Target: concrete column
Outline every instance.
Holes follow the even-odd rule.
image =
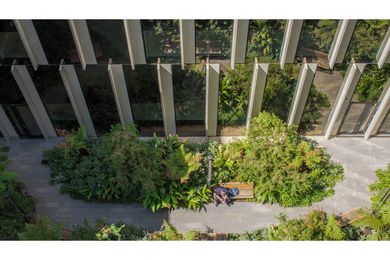
[[[191,63],[194,64],[195,62],[195,20],[180,20],[179,23],[180,27],[180,31],[181,53],[181,59],[182,69],[184,69],[185,64]]]
[[[140,20],[124,20],[124,25],[127,42],[130,57],[130,61],[132,69],[134,70],[136,64],[146,64],[146,59],[143,41],[143,37]]]
[[[378,62],[378,67],[381,68],[383,67],[385,63],[389,63],[390,61],[390,26],[389,28],[382,43],[381,43],[380,47],[376,56],[377,64]]]
[[[290,109],[288,119],[288,125],[294,125],[299,126],[300,121],[305,107],[312,83],[316,72],[317,64],[315,63],[303,63],[300,72],[292,103]]]
[[[30,59],[31,63],[36,71],[39,65],[47,65],[49,64],[36,31],[34,26],[31,20],[14,20],[14,23],[21,39]]]
[[[205,116],[206,136],[216,136],[217,134],[218,97],[219,78],[220,68],[220,64],[211,64],[207,63],[206,66],[206,107]]]
[[[73,65],[60,65],[59,71],[65,87],[77,118],[80,125],[81,126],[85,127],[88,136],[96,137],[96,132],[85,100],[78,78],[75,70]]]
[[[163,120],[164,124],[164,128],[166,136],[172,135],[176,135],[176,124],[175,120],[174,101],[173,95],[172,74],[172,64],[158,64],[157,67],[158,77],[158,81],[160,93],[162,109]]]
[[[45,139],[52,137],[58,137],[45,108],[36,89],[34,84],[28,71],[25,65],[12,65],[11,71],[31,111]]]
[[[385,88],[381,96],[379,105],[370,123],[367,129],[364,134],[365,141],[366,140],[367,140],[372,136],[376,134],[381,126],[390,108],[390,79],[387,83]]]
[[[352,62],[349,66],[343,81],[340,89],[334,106],[330,114],[325,130],[325,139],[327,140],[336,135],[339,129],[354,92],[359,80],[362,73],[366,65],[367,64],[361,63],[356,63]]]
[[[128,94],[122,65],[116,64],[108,64],[108,72],[110,79],[116,103],[116,104],[120,119],[122,125],[125,126],[131,123],[134,123]]]
[[[303,24],[303,20],[288,20],[287,23],[281,48],[280,61],[281,68],[284,68],[284,64],[287,63],[293,63],[295,58],[296,53],[300,37],[302,26]]]
[[[80,59],[81,64],[84,70],[86,69],[86,65],[89,64],[97,64],[97,62],[93,47],[88,28],[87,24],[85,20],[69,20],[69,24],[73,37],[76,46]]]
[[[343,61],[348,47],[354,31],[355,25],[356,27],[357,20],[340,20],[338,26],[337,30],[335,35],[328,55],[329,65],[330,68],[333,69],[335,63],[342,63]]]
[[[232,45],[231,63],[231,67],[234,68],[236,63],[245,63],[245,57],[248,38],[249,22],[249,20],[234,20],[233,30]]]
[[[247,116],[246,129],[248,130],[250,126],[250,121],[251,119],[259,114],[261,110],[262,103],[264,92],[266,85],[266,81],[268,73],[268,70],[269,64],[259,64],[256,62],[253,73],[251,87],[251,91],[249,99],[248,109]]]
[[[0,130],[3,135],[7,141],[8,141],[15,138],[19,138],[17,133],[14,128],[12,124],[5,113],[3,109],[0,104]]]

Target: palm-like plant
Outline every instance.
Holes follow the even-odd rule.
[[[370,233],[367,237],[368,240],[390,240],[390,203],[387,203],[380,208],[376,211],[370,213],[366,211],[362,212],[363,216],[362,218],[354,222],[353,225],[357,227],[368,229]]]

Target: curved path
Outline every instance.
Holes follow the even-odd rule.
[[[36,211],[38,215],[48,216],[51,220],[61,222],[69,227],[83,223],[85,219],[92,223],[99,218],[106,218],[108,222],[122,221],[126,223],[144,227],[152,231],[160,229],[163,219],[168,220],[183,232],[190,229],[209,230],[216,232],[241,232],[278,223],[277,217],[281,213],[285,213],[291,217],[297,217],[307,212],[311,209],[320,208],[328,212],[339,213],[358,207],[370,207],[368,185],[375,181],[375,170],[386,166],[390,161],[390,138],[376,138],[366,141],[361,138],[339,137],[324,142],[321,137],[312,137],[322,145],[327,148],[334,161],[343,163],[345,171],[345,180],[336,186],[336,194],[332,197],[308,207],[302,208],[283,208],[277,205],[267,205],[245,202],[236,203],[230,207],[223,205],[216,208],[213,204],[208,205],[205,210],[195,211],[180,209],[170,212],[163,210],[153,213],[138,204],[125,205],[105,203],[88,203],[78,200],[72,200],[68,194],[59,194],[59,185],[49,185],[50,172],[48,167],[40,164],[43,151],[52,147],[62,140],[56,139],[47,141],[41,140],[20,140],[7,143],[0,140],[0,145],[7,145],[12,148],[8,154],[10,161],[9,168],[18,171],[20,179],[26,184],[27,191],[37,199]]]

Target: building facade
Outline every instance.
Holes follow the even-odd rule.
[[[99,136],[109,131],[112,124],[136,124],[141,136],[177,134],[181,136],[243,136],[250,125],[250,119],[263,110],[274,113],[291,125],[295,125],[303,135],[322,135],[327,139],[340,135],[360,136],[367,139],[373,136],[387,136],[390,132],[390,91],[389,87],[390,67],[389,63],[390,41],[389,20],[0,20],[0,135],[7,140],[19,138],[52,138],[84,126],[89,136]]]

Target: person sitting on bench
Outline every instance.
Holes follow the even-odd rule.
[[[229,193],[228,189],[222,186],[220,186],[216,188],[214,194],[215,205],[218,206],[221,202],[221,204],[226,203],[227,205],[230,201]]]

